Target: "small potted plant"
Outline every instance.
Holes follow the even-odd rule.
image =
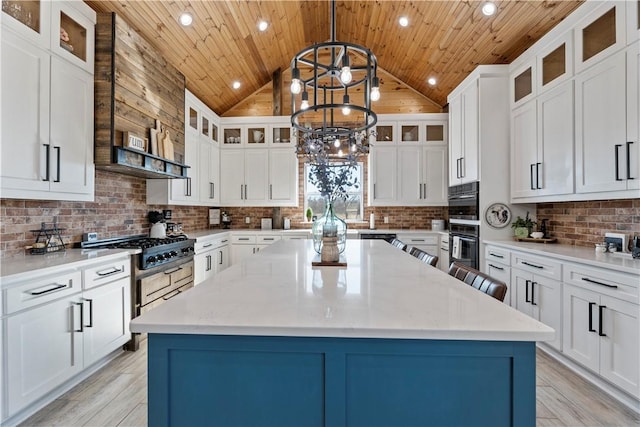
[[[533,220],[529,216],[529,212],[527,212],[525,218],[518,216],[516,218],[511,225],[514,229],[514,233],[516,238],[525,238],[529,236],[535,224]]]
[[[310,206],[306,209],[306,213],[305,213],[307,221],[311,221],[313,214],[313,212]]]

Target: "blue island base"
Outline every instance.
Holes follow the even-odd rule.
[[[297,427],[312,426],[535,426],[535,342],[515,342],[289,337],[185,335],[149,334],[148,391],[148,426],[293,426]]]

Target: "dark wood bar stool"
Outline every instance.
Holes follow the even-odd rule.
[[[452,276],[485,293],[501,301],[504,301],[507,289],[507,285],[503,282],[481,272],[471,267],[458,262],[459,261],[454,261],[450,266],[448,273]]]
[[[389,243],[404,251],[406,251],[408,245],[396,238],[392,238],[394,239],[389,240]]]
[[[416,247],[412,247],[409,253],[413,256],[430,265],[436,267],[439,259],[438,256],[430,254],[427,252],[420,249]]]

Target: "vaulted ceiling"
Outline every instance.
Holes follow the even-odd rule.
[[[274,72],[288,70],[293,56],[312,43],[330,40],[330,0],[235,0],[231,1],[181,0],[85,1],[98,12],[116,12],[158,49],[161,54],[185,75],[188,88],[218,114],[223,115],[237,104],[270,82]],[[482,1],[419,1],[364,0],[360,1],[336,1],[336,40],[365,45],[378,57],[379,67],[427,98],[443,107],[447,102],[445,97],[479,64],[502,64],[511,62],[583,2],[566,0],[496,0],[497,13],[489,18],[481,13]],[[194,21],[190,27],[183,27],[178,22],[179,14],[186,11],[193,15]],[[269,22],[268,30],[261,32],[256,26],[261,19]],[[402,15],[409,19],[408,27],[401,27],[397,22]],[[426,82],[428,77],[436,77],[437,84],[432,86]],[[238,80],[241,84],[240,89],[232,89],[232,82]],[[381,91],[385,90],[383,79]]]

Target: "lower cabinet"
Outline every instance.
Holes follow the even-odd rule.
[[[31,404],[47,396],[58,387],[126,343],[130,338],[129,323],[131,316],[131,285],[130,258],[127,254],[116,260],[105,262],[92,262],[74,269],[11,281],[3,283],[3,297],[5,301],[3,309],[2,327],[4,331],[3,346],[3,375],[2,394],[6,397],[3,403],[3,422],[24,410]]]
[[[440,235],[437,233],[414,233],[408,234],[398,233],[397,238],[408,245],[407,252],[410,251],[411,247],[415,247],[435,256],[439,256],[439,251]]]
[[[520,311],[553,328],[557,332],[554,340],[545,343],[560,351],[561,349],[562,322],[561,311],[561,282],[556,280],[517,269],[511,268],[511,303],[513,307]]]
[[[195,247],[194,264],[194,286],[214,276],[228,267],[230,263],[229,242],[229,237],[210,240],[206,239],[201,242],[197,239]]]
[[[232,264],[236,264],[240,262],[248,256],[256,253],[265,248],[276,241],[281,239],[280,234],[261,234],[257,235],[239,234],[237,235],[232,235],[231,240],[232,244],[231,249],[231,260]]]
[[[515,297],[511,296],[515,293],[511,290],[511,277],[510,256],[510,252],[504,249],[487,245],[485,248],[485,262],[483,272],[496,279],[504,282],[507,286],[507,291],[503,302],[515,308]]]

